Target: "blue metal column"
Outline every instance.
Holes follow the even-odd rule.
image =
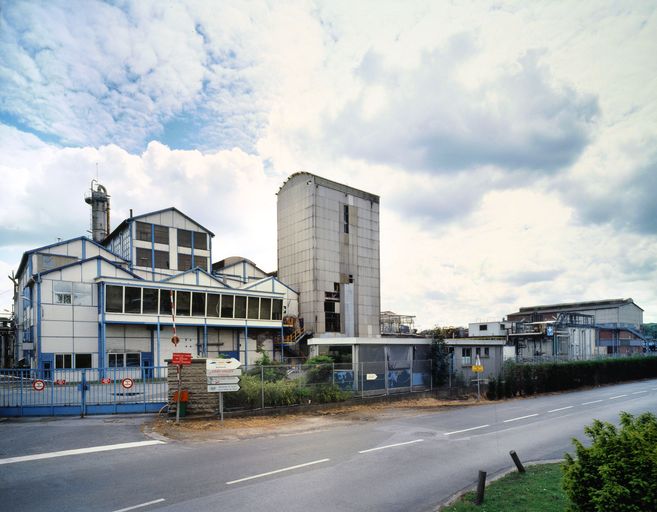
[[[37,322],[36,351],[36,366],[38,369],[42,369],[41,366],[42,363],[41,360],[42,347],[41,338],[41,279],[40,274],[37,274],[36,284],[37,286]]]
[[[203,353],[204,357],[208,357],[208,336],[207,319],[205,319],[205,322],[203,328],[204,329],[203,336]]]
[[[245,336],[245,348],[244,353],[245,351],[244,358],[244,365],[248,367],[248,325],[245,321],[245,330],[244,328]]]
[[[160,357],[160,318],[158,314],[157,327],[157,332],[156,330],[157,335],[157,366],[159,367],[161,366]]]
[[[99,378],[106,378],[106,367],[105,363],[106,349],[106,334],[105,311],[105,283],[100,283],[98,290],[99,323],[98,350],[98,360],[97,364],[99,371]]]

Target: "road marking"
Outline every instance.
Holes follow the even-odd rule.
[[[604,400],[600,399],[598,400],[596,400],[582,403],[582,405],[587,405],[601,402]]]
[[[536,414],[532,414],[524,416],[514,418],[506,420],[504,420],[504,423],[506,423],[520,420],[532,417],[538,416],[538,413],[534,413]]]
[[[124,508],[113,511],[114,512],[126,512],[151,505],[154,504],[163,502],[165,501],[164,497],[159,499],[155,500],[136,505],[129,507]]]
[[[68,450],[30,455],[0,459],[0,465],[21,462],[54,458],[66,456],[100,452],[131,448],[161,444],[167,444],[162,441],[156,440],[151,440],[149,441],[145,441],[125,443],[110,445],[98,446],[86,448]]]
[[[624,394],[615,396],[609,398],[609,400],[611,400],[619,398],[628,396],[627,394]]]
[[[567,407],[556,408],[558,409],[549,410],[548,413],[550,413],[565,410],[575,407],[573,406],[565,406]]]
[[[485,428],[491,426],[488,424],[484,425],[483,425],[465,429],[456,431],[450,432],[445,433],[444,435],[450,435],[459,433],[466,432],[479,429]]]
[[[639,391],[631,393],[633,395],[641,394],[643,393],[647,393],[647,391],[645,390],[641,391]]]
[[[411,444],[416,443],[423,442],[423,439],[418,439],[412,441],[399,443],[388,445],[383,446],[370,449],[359,451],[360,454],[376,451],[388,448]]]
[[[237,483],[259,478],[279,473],[313,465],[329,461],[329,457],[324,459],[322,459],[306,463],[293,466],[272,471],[251,476],[227,482],[226,481],[226,485],[231,485]]]

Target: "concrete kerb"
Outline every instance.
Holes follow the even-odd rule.
[[[466,494],[469,492],[475,491],[477,487],[477,482],[474,483],[458,491],[445,501],[437,506],[433,511],[438,512],[453,504]],[[500,479],[509,474],[518,471],[514,464],[497,472],[491,477],[486,479],[486,488],[492,483]],[[565,459],[547,459],[545,460],[538,460],[523,462],[523,464],[527,467],[545,464],[561,463],[565,461]]]

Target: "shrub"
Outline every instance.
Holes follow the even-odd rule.
[[[258,378],[262,377],[267,382],[273,382],[287,378],[287,367],[278,362],[271,359],[266,353],[262,353],[262,357],[255,362],[255,368],[248,369],[248,374]]]
[[[657,419],[653,414],[645,413],[635,418],[627,413],[620,413],[621,426],[620,430],[611,424],[595,420],[593,424],[585,428],[585,432],[592,442],[590,447],[585,447],[578,439],[573,440],[577,456],[565,455],[564,472],[564,489],[572,501],[571,510],[580,512],[599,511],[637,512],[657,509]]]
[[[322,355],[307,359],[309,360],[305,363],[310,366],[306,373],[306,379],[309,384],[318,384],[331,382],[332,378],[333,364],[333,359],[329,356]]]

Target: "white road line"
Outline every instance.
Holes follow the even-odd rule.
[[[597,403],[599,403],[603,401],[602,399],[598,399],[600,400],[596,400],[582,403],[582,405],[587,405]]]
[[[491,426],[489,424],[485,424],[485,425],[478,426],[461,430],[450,432],[445,433],[444,435],[449,435],[461,433],[484,428]]]
[[[164,502],[165,501],[164,497],[159,499],[155,500],[136,505],[129,507],[124,508],[113,511],[114,512],[126,512],[151,505],[158,503]]]
[[[416,443],[423,442],[423,439],[418,439],[412,441],[392,444],[365,450],[359,451],[360,454],[376,451],[380,450],[399,446],[412,444]]]
[[[538,416],[538,413],[534,413],[536,414],[532,414],[524,416],[514,418],[510,419],[504,420],[504,423],[512,422],[528,418]]]
[[[633,395],[641,394],[643,393],[647,393],[647,391],[645,390],[641,391],[639,391],[631,393]]]
[[[549,410],[548,413],[551,413],[560,411],[569,409],[575,407],[573,406],[565,406],[567,407],[556,408],[558,409]]]
[[[284,468],[272,471],[251,476],[227,482],[226,481],[226,485],[231,485],[237,483],[259,478],[279,473],[313,465],[329,461],[329,457],[324,459],[322,459],[306,463]]]
[[[623,395],[612,396],[614,397],[610,397],[607,399],[611,400],[619,398],[629,396],[626,394],[621,394]]]
[[[156,440],[152,440],[146,441],[125,443],[110,445],[98,446],[86,448],[68,450],[30,455],[0,459],[0,465],[21,462],[54,458],[73,455],[77,455],[115,450],[133,448],[161,444],[167,444],[162,441]]]

